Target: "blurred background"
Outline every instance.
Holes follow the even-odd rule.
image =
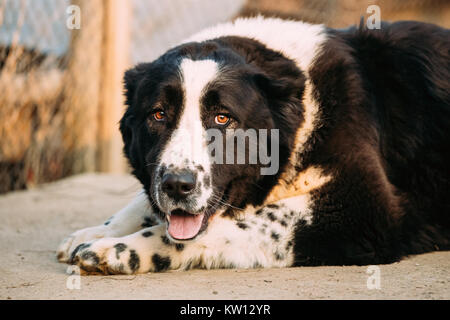
[[[419,20],[450,27],[450,0],[382,0],[378,1],[334,0],[102,0],[0,0],[0,193],[26,188],[82,172],[102,172],[123,173],[129,170],[122,155],[122,146],[118,128],[118,122],[124,110],[122,92],[122,77],[124,70],[137,63],[151,61],[189,35],[206,27],[242,16],[264,15],[298,19],[314,23],[324,23],[331,27],[343,27],[358,24],[361,16],[369,17],[366,10],[369,5],[376,4],[381,8],[381,20]],[[77,5],[81,9],[80,29],[69,29],[67,23],[75,12],[68,11],[69,5]]]

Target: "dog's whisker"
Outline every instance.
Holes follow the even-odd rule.
[[[217,196],[216,195],[212,195],[212,198],[218,202],[219,203],[229,207],[240,211],[244,211],[244,209],[242,208],[237,207],[230,204],[224,201]]]
[[[157,165],[159,164],[157,163],[146,163],[146,166]]]

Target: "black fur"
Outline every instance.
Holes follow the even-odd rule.
[[[149,231],[145,231],[147,232],[143,232],[142,235],[144,237],[151,237],[153,234],[153,232]]]
[[[381,30],[369,30],[353,28],[343,31],[329,31],[332,37],[326,44],[311,73],[311,77],[316,89],[315,95],[319,99],[322,119],[326,119],[310,140],[311,148],[303,167],[318,165],[334,175],[333,181],[315,194],[315,204],[312,226],[298,226],[295,238],[296,265],[337,264],[365,264],[388,263],[410,254],[450,248],[450,172],[447,167],[450,162],[450,31],[429,24],[410,22],[400,22],[391,24],[383,24]]]
[[[134,272],[139,269],[140,264],[140,260],[138,255],[137,254],[135,250],[130,250],[130,255],[128,263],[129,266],[132,271],[133,272]]]
[[[120,253],[121,253],[127,249],[127,245],[126,245],[123,243],[119,243],[115,245],[114,246],[115,250],[116,248],[116,258],[119,259],[120,257]]]
[[[155,253],[152,257],[152,261],[154,265],[155,272],[158,272],[166,270],[170,267],[171,261],[169,257],[161,257],[160,255],[156,254]]]

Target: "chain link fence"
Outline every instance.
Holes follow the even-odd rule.
[[[94,170],[111,171],[111,167],[104,163],[114,154],[120,154],[120,139],[117,135],[117,116],[124,110],[120,98],[111,102],[118,106],[114,112],[109,106],[108,96],[121,95],[121,76],[123,69],[139,62],[151,61],[189,35],[205,27],[240,16],[249,16],[261,13],[265,15],[299,19],[316,23],[325,23],[332,27],[341,27],[357,23],[369,4],[379,4],[382,20],[411,19],[433,22],[449,27],[450,19],[450,2],[446,0],[377,1],[329,0],[142,0],[121,1],[115,0],[0,0],[0,193],[58,179],[72,174]],[[71,13],[67,11],[70,5],[77,5],[81,10],[80,29],[70,30],[66,24]],[[128,41],[114,39],[121,29],[126,28]],[[126,61],[120,68],[114,68],[119,60],[117,54],[121,52]],[[128,18],[121,12],[125,9],[130,11]],[[106,115],[115,112],[116,116],[111,118]],[[116,82],[109,86],[110,77]]]

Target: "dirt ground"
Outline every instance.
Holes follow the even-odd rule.
[[[87,174],[74,177],[28,191],[15,192],[0,196],[0,299],[450,299],[450,252],[438,252],[411,257],[397,263],[379,266],[380,289],[367,289],[367,267],[305,267],[281,269],[231,270],[197,270],[148,274],[133,276],[92,276],[77,278],[66,273],[68,266],[57,262],[55,256],[55,249],[62,239],[75,230],[101,223],[130,200],[139,188],[139,184],[133,177],[93,174]]]

